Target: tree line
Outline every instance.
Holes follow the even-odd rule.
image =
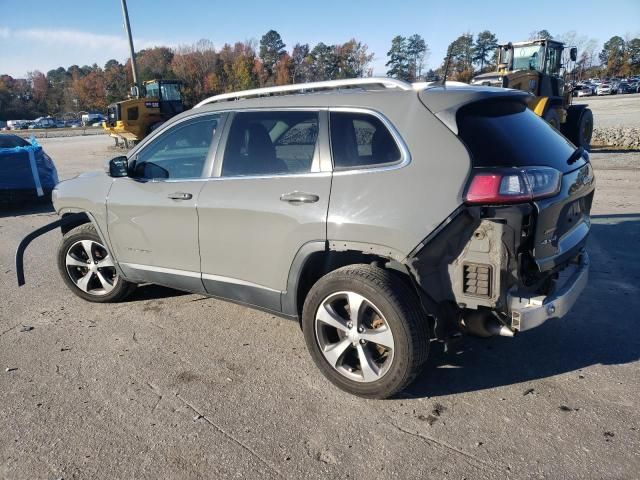
[[[210,95],[259,87],[335,79],[354,78],[372,75],[371,64],[375,56],[364,42],[352,39],[344,43],[331,45],[320,42],[314,46],[297,43],[288,51],[278,31],[270,30],[259,40],[226,44],[217,50],[209,40],[201,40],[193,45],[175,48],[157,47],[142,50],[136,53],[139,80],[166,79],[180,79],[185,105],[190,106]],[[48,114],[59,115],[65,112],[104,111],[109,103],[126,99],[132,82],[130,59],[123,64],[113,58],[103,65],[60,67],[44,73],[37,70],[29,73],[24,80],[0,74],[0,120],[35,117]],[[433,80],[441,77],[448,61],[447,79],[469,82],[473,76],[496,68],[497,36],[488,29],[477,34],[463,33],[448,45],[447,55],[436,69],[424,70],[431,49],[420,34],[394,37],[386,57],[387,76],[410,81]],[[529,38],[553,38],[578,48],[579,56],[575,69],[579,76],[625,76],[640,74],[640,39],[617,36],[610,38],[598,52],[598,41],[572,31],[554,36],[546,30],[530,32]]]
[[[574,30],[553,36],[547,29],[531,32],[528,39],[554,39],[562,42],[569,47],[576,47],[579,53],[577,61],[571,65],[572,69],[566,73],[574,74],[579,79],[599,76],[618,77],[626,77],[640,74],[640,39],[636,38],[615,36],[609,39],[598,53],[598,40],[579,35]],[[437,69],[427,71],[424,80],[440,79],[447,69],[447,79],[465,82],[469,82],[475,75],[496,69],[498,40],[496,35],[488,29],[475,35],[468,32],[461,35],[448,45],[447,54]],[[393,39],[391,48],[387,54],[389,59],[387,75],[412,81],[420,77],[415,75],[415,51],[421,52],[425,51],[412,47],[412,37],[406,38],[398,36]]]
[[[183,100],[187,106],[192,106],[205,97],[227,92],[261,87],[294,83],[371,76],[370,66],[373,56],[366,44],[355,39],[339,44],[330,45],[321,42],[313,46],[297,43],[289,52],[277,31],[271,30],[261,37],[260,42],[250,41],[226,44],[217,50],[209,40],[201,40],[192,45],[175,48],[157,47],[142,50],[135,53],[139,82],[156,79],[176,79],[182,82]],[[26,79],[16,79],[6,75],[0,75],[0,119],[33,118],[44,114],[60,115],[66,112],[91,111],[105,111],[108,104],[126,99],[133,81],[129,59],[124,64],[112,58],[103,65],[59,67],[45,73],[38,71],[29,72]]]

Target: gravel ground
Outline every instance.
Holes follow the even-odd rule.
[[[622,126],[630,128],[640,128],[640,94],[625,94],[623,95],[595,96],[575,98],[572,100],[576,104],[588,104],[594,115],[594,128],[618,127]]]
[[[635,479],[640,471],[640,332],[637,321],[640,308],[640,159],[637,152],[593,152],[592,157],[598,180],[590,245],[592,268],[589,286],[570,315],[513,338],[463,339],[447,352],[434,345],[429,363],[415,384],[398,399],[371,402],[345,394],[330,385],[311,364],[297,323],[221,301],[152,286],[141,287],[127,303],[108,305],[88,304],[70,293],[61,282],[53,260],[60,237],[55,231],[34,241],[26,257],[27,286],[17,288],[12,255],[20,238],[35,227],[51,222],[55,217],[46,207],[0,214],[0,384],[0,479],[162,478],[464,478]],[[47,151],[56,161],[62,179],[102,166],[104,160],[119,153],[105,136],[42,140]]]

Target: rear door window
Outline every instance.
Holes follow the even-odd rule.
[[[374,167],[393,164],[401,160],[402,154],[393,136],[389,130],[379,118],[371,114],[356,112],[330,112],[330,124],[331,146],[334,169],[339,170]]]
[[[460,109],[457,114],[457,120],[459,135],[471,152],[475,167],[508,167],[531,166],[550,166],[564,173],[578,168],[584,164],[585,160],[581,158],[571,164],[567,162],[576,147],[546,122],[520,102],[509,100],[492,100],[473,103]]]
[[[237,112],[234,116],[226,144],[222,167],[222,176],[279,175],[307,173],[312,171],[318,135],[319,112],[315,111],[255,111],[251,112]]]

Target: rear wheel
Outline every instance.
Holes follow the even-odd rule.
[[[352,265],[334,271],[321,278],[312,288],[305,301],[302,324],[307,347],[315,363],[325,376],[338,387],[350,393],[367,398],[387,398],[408,386],[416,377],[427,358],[429,343],[427,321],[414,292],[399,278],[386,270],[368,265]]]
[[[58,250],[58,266],[62,279],[72,292],[84,299],[93,302],[103,303],[120,301],[127,297],[137,286],[121,278],[116,269],[113,259],[92,224],[88,223],[77,227],[65,234]]]

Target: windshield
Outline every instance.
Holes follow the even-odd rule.
[[[159,86],[157,82],[152,83],[148,84],[145,86],[146,90],[146,97],[149,98],[158,98],[159,96]]]
[[[536,70],[541,71],[542,67],[541,63],[543,55],[544,47],[540,45],[531,45],[527,46],[513,46],[513,70]]]
[[[163,83],[161,86],[161,99],[164,101],[180,101],[181,99],[179,88],[179,85],[174,83],[166,84]]]

